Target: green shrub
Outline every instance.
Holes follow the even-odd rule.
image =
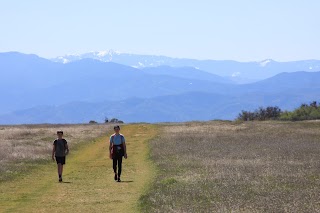
[[[289,111],[283,111],[278,107],[269,107],[265,108],[261,107],[253,112],[248,111],[244,111],[244,110],[238,115],[237,120],[247,121],[252,120],[279,120],[294,121],[311,120],[320,119],[320,104],[318,104],[315,100],[308,105],[309,104],[301,104],[301,106],[291,112]]]

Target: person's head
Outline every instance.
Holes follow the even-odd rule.
[[[57,130],[57,135],[60,140],[63,136],[63,131],[59,130],[58,132]]]
[[[121,126],[118,125],[114,126],[114,131],[117,133],[119,133],[120,129],[120,127]]]

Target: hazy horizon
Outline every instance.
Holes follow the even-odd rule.
[[[100,50],[94,51],[94,50],[86,52],[76,53],[70,53],[59,55],[52,57],[45,57],[38,54],[32,53],[23,52],[17,51],[10,51],[0,52],[1,53],[11,53],[9,52],[16,53],[20,53],[28,55],[36,55],[39,57],[44,58],[50,60],[60,57],[64,56],[79,55],[90,53],[96,53],[108,51],[112,51],[116,52],[120,54],[127,54],[138,55],[163,57],[167,57],[175,59],[187,59],[203,61],[209,60],[226,61],[233,61],[246,63],[247,62],[262,62],[270,60],[277,62],[284,62],[303,61],[316,60],[316,61],[320,60],[320,59],[311,58],[309,59],[304,59],[290,60],[284,61],[276,60],[272,58],[267,58],[260,60],[254,60],[242,61],[230,59],[209,59],[211,58],[203,59],[192,58],[180,57],[176,57],[165,55],[160,55],[162,54],[156,55],[154,55],[145,53],[125,52],[115,50],[111,49],[107,49],[105,50]]]

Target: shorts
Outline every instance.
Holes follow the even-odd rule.
[[[65,158],[65,156],[63,157],[56,157],[58,156],[55,157],[56,159],[57,164],[61,164],[64,165],[65,163],[66,156]]]

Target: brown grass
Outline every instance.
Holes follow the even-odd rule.
[[[100,125],[96,124],[90,125],[84,124],[82,125],[29,125],[7,126],[0,126],[0,181],[10,179],[22,172],[25,172],[32,167],[35,162],[39,163],[49,161],[51,158],[52,144],[56,136],[56,130],[64,130],[64,136],[67,140],[71,150],[78,143],[89,141],[100,136],[107,131],[111,129],[111,127],[107,125]]]
[[[114,182],[114,175],[112,167],[112,162],[109,158],[108,150],[109,146],[109,136],[114,132],[111,130],[105,135],[89,143],[83,143],[73,150],[67,158],[67,162],[64,168],[63,176],[64,182],[59,184],[55,163],[37,164],[36,169],[20,178],[0,184],[0,212],[21,212],[25,213],[44,212],[72,212],[70,213],[92,212],[133,213],[138,211],[137,205],[139,197],[144,193],[154,176],[154,167],[148,156],[148,141],[155,137],[158,133],[158,129],[156,125],[139,124],[121,125],[121,133],[125,135],[128,154],[128,158],[123,161],[122,183]]]
[[[252,122],[244,123],[218,122],[198,123],[197,122],[173,125],[164,125],[162,135],[151,143],[152,152],[151,157],[157,165],[159,172],[152,189],[148,194],[141,198],[141,207],[144,212],[320,212],[320,122]]]
[[[128,154],[128,159],[123,160],[122,183],[114,182],[114,175],[112,167],[112,160],[109,159],[109,136],[114,132],[111,129],[107,134],[89,143],[82,143],[68,155],[66,164],[64,168],[63,177],[64,182],[59,183],[55,163],[36,164],[35,168],[31,172],[13,180],[0,184],[0,212],[21,212],[25,213],[44,212],[75,212],[79,213],[84,212],[128,212],[133,213],[139,211],[137,204],[140,196],[145,192],[152,180],[155,174],[155,170],[154,166],[148,157],[149,147],[149,141],[158,134],[158,127],[155,125],[139,124],[132,124],[128,125],[121,125],[121,133],[125,135]]]

